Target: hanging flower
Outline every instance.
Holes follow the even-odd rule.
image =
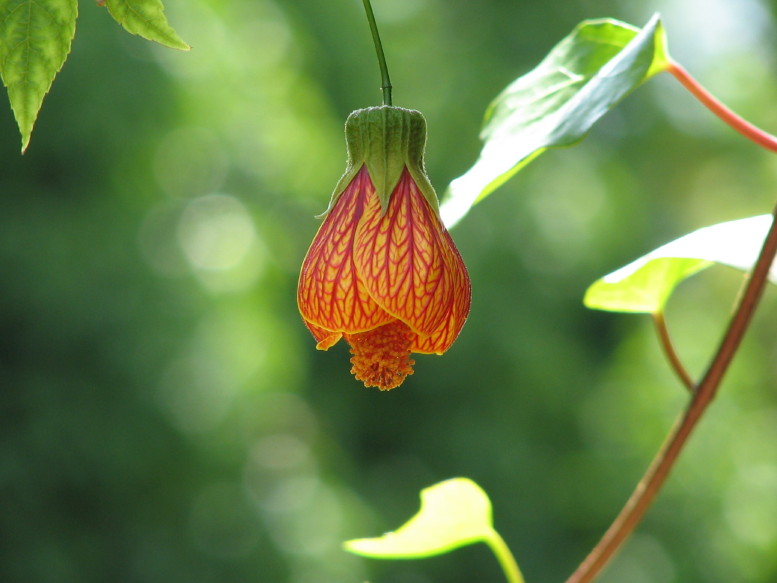
[[[426,137],[426,123],[420,112],[389,106],[382,106],[355,111],[348,118],[345,129],[348,152],[347,169],[335,189],[323,222],[304,259],[298,284],[298,307],[305,323],[317,341],[317,349],[326,350],[343,338],[351,345],[352,374],[366,385],[386,390],[399,386],[412,371],[411,352],[442,354],[451,346],[461,330],[470,309],[470,280],[462,260],[450,236],[440,220],[436,195],[425,173],[423,159]]]

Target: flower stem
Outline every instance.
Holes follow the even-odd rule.
[[[757,144],[771,151],[777,152],[777,138],[746,121],[720,102],[694,79],[680,64],[671,61],[667,69],[683,86],[711,111],[736,131]]]
[[[692,393],[695,389],[694,381],[693,381],[683,365],[673,345],[666,323],[663,311],[652,314],[655,326],[661,345],[670,364],[677,375],[686,388]]]
[[[600,541],[571,576],[567,579],[567,583],[588,583],[594,580],[639,523],[662,486],[693,430],[716,393],[750,322],[767,281],[767,277],[777,249],[777,207],[773,213],[773,221],[757,261],[750,276],[733,317],[719,348],[697,388],[685,412],[678,420],[621,512],[605,533]]]
[[[485,540],[496,557],[506,577],[508,583],[524,583],[524,579],[515,559],[504,540],[494,529],[491,533]]]
[[[382,83],[381,88],[383,96],[383,105],[392,106],[392,86],[390,81],[388,69],[374,14],[371,5],[370,0],[363,0],[363,3],[373,39],[374,44],[376,51],[381,75]]]

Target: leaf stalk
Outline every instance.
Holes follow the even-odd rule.
[[[695,384],[683,364],[673,345],[667,326],[663,310],[652,314],[653,320],[660,343],[671,366],[684,386],[692,393],[695,389]]]
[[[493,529],[490,534],[484,540],[488,545],[497,559],[504,573],[508,583],[525,583],[523,576],[513,555],[502,537]]]
[[[777,137],[757,127],[745,120],[722,103],[693,78],[683,67],[674,61],[670,61],[667,71],[671,74],[693,95],[707,108],[736,131],[755,143],[773,152],[777,152]]]
[[[777,207],[774,209],[772,223],[754,268],[748,280],[734,315],[714,357],[701,380],[696,387],[686,411],[681,415],[620,513],[594,548],[571,576],[567,579],[567,583],[588,583],[594,580],[639,523],[664,483],[697,423],[715,396],[726,372],[744,336],[768,280],[768,275],[777,250]]]

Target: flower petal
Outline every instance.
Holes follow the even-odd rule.
[[[317,341],[316,349],[321,350],[327,350],[336,344],[342,337],[342,333],[338,332],[334,332],[317,327],[306,321],[304,323]]]
[[[453,281],[453,303],[449,310],[449,315],[443,326],[430,336],[417,336],[411,345],[411,352],[433,354],[442,354],[451,346],[458,336],[468,316],[471,302],[471,286],[469,277],[462,259],[449,234],[445,230],[444,235],[449,241],[450,247],[453,251],[452,258],[454,262],[451,272]]]
[[[357,333],[373,329],[396,319],[384,311],[371,297],[363,283],[359,281],[353,260],[354,239],[358,224],[363,214],[368,199],[376,199],[366,168],[362,167],[331,208],[314,239],[303,262],[299,280],[297,299],[300,313],[318,341],[322,340],[312,328],[341,333]]]
[[[462,278],[463,264],[440,220],[405,169],[390,199],[386,214],[382,215],[377,196],[368,197],[365,202],[364,213],[357,229],[354,245],[354,261],[359,279],[364,282],[375,301],[387,312],[409,325],[414,332],[424,336],[436,335],[443,328],[455,328],[449,324],[451,307],[461,302],[455,295],[462,292],[453,288],[459,286],[469,294],[469,279],[464,269]]]

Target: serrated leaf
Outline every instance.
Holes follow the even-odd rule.
[[[161,0],[106,0],[105,4],[112,17],[129,32],[171,48],[183,50],[190,50],[190,46],[182,40],[168,22],[164,13],[164,7]]]
[[[749,271],[755,263],[772,222],[770,214],[721,223],[697,230],[658,248],[638,259],[598,280],[588,288],[583,302],[588,308],[611,311],[649,313],[660,313],[677,285],[686,278],[716,263],[722,264],[744,271]],[[773,264],[769,276],[770,281],[777,283],[777,264]]]
[[[488,540],[493,536],[491,503],[484,491],[475,483],[465,478],[453,478],[424,489],[421,493],[421,507],[418,513],[397,530],[376,538],[354,539],[344,543],[345,549],[357,554],[378,558],[421,558],[446,552],[462,546]]]
[[[77,16],[77,0],[0,0],[0,75],[9,95],[9,100],[22,137],[22,153],[27,149],[33,127],[44,98],[57,74],[69,54]]]
[[[582,139],[594,123],[630,92],[651,76],[667,68],[669,64],[661,20],[655,14],[642,30],[611,19],[584,21],[568,36],[559,43],[535,69],[516,80],[503,91],[487,109],[481,139],[485,141],[478,160],[466,173],[451,183],[441,208],[442,219],[448,227],[452,226],[465,215],[474,204],[491,193],[537,156],[550,147],[568,146]]]

